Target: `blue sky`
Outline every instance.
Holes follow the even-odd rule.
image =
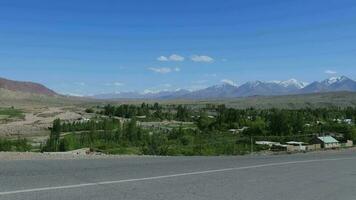
[[[86,95],[124,91],[146,91],[173,90],[178,88],[195,89],[230,81],[239,84],[253,80],[284,80],[292,78],[308,82],[338,75],[344,75],[356,79],[356,0],[350,0],[201,0],[157,0],[153,1],[135,0],[102,0],[98,1],[74,0],[1,0],[0,5],[0,76],[13,79],[40,82],[61,93]]]

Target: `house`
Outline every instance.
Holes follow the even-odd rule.
[[[344,122],[345,123],[349,125],[353,124],[352,123],[352,119],[345,119],[343,120]]]
[[[286,142],[287,146],[287,151],[313,151],[321,149],[321,144],[308,144],[303,142],[289,141],[291,142]]]
[[[136,116],[137,119],[146,119],[146,115],[138,115],[140,116]]]
[[[238,133],[240,133],[250,128],[245,126],[244,127],[237,129]]]
[[[339,141],[334,138],[335,137],[329,136],[319,136],[321,137],[317,137],[314,139],[314,143],[321,144],[321,147],[326,149],[335,148],[339,148],[341,146]]]
[[[282,145],[278,142],[266,141],[256,141],[255,144],[258,145],[266,145],[270,147],[272,147],[274,145]]]
[[[249,128],[247,127],[244,126],[244,127],[237,129],[229,129],[228,131],[232,133],[232,134],[236,134],[241,133]]]
[[[353,147],[353,141],[351,140],[347,140],[346,143],[342,143],[341,146],[342,147]]]
[[[349,125],[352,125],[352,119],[334,119],[334,122],[341,123],[345,123]]]
[[[285,145],[278,143],[280,142],[264,141],[256,141],[256,143],[255,141],[256,145],[265,145],[269,147],[269,150],[274,151],[287,151],[287,146],[289,145]]]
[[[288,141],[290,142],[286,142],[287,146],[287,151],[306,151],[307,149],[304,142]]]
[[[288,151],[288,145],[279,144],[275,144],[274,146],[273,144],[271,148],[270,146],[270,150],[273,151]]]
[[[308,144],[310,145],[306,145],[306,149],[307,151],[311,151],[320,150],[321,148],[321,144]]]
[[[237,133],[237,129],[229,129],[228,131],[233,134],[236,134]]]
[[[83,123],[89,122],[90,120],[90,119],[82,117],[78,118],[76,122]]]

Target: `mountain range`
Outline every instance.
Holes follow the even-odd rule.
[[[199,90],[191,91],[182,89],[171,91],[163,91],[155,93],[124,92],[116,93],[102,94],[91,96],[89,98],[100,99],[168,99],[216,99],[241,97],[258,96],[272,96],[283,95],[300,94],[321,93],[326,92],[347,91],[356,92],[356,81],[344,76],[334,77],[321,81],[315,81],[309,84],[293,79],[285,81],[255,81],[247,82],[239,86],[226,83],[209,87]],[[49,96],[61,96],[54,91],[41,84],[30,82],[15,81],[2,78],[0,78],[0,89],[3,89],[18,92],[44,95]]]
[[[281,95],[300,94],[319,93],[326,92],[347,91],[356,92],[356,81],[344,76],[334,77],[321,81],[316,81],[309,84],[293,79],[285,81],[251,81],[238,86],[226,83],[205,88],[200,90],[192,91],[187,90],[165,91],[154,93],[148,93],[126,92],[106,94],[102,94],[91,96],[92,98],[101,99],[209,99],[230,98],[254,96],[274,96]]]

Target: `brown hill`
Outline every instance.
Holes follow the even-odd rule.
[[[0,78],[0,88],[13,91],[20,92],[31,93],[36,94],[40,94],[44,95],[51,96],[57,95],[57,93],[50,89],[40,84],[31,82],[26,82],[10,80],[2,78]]]

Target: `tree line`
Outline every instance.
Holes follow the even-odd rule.
[[[123,104],[118,106],[114,106],[109,104],[103,107],[103,109],[98,113],[108,116],[113,116],[126,118],[130,118],[142,116],[145,116],[145,118],[141,118],[142,121],[172,120],[185,121],[189,121],[191,116],[194,115],[194,111],[186,106],[180,105],[167,105],[163,106],[158,103],[150,104],[142,103],[140,106],[127,104]]]
[[[252,140],[264,138],[271,138],[275,141],[301,140],[308,143],[312,138],[307,135],[319,134],[326,132],[340,133],[344,136],[338,139],[344,140],[349,139],[356,140],[356,129],[353,123],[348,123],[345,119],[350,119],[354,122],[356,118],[356,108],[331,108],[290,110],[286,109],[239,109],[229,108],[224,105],[208,106],[201,108],[191,108],[181,105],[165,107],[158,104],[150,105],[144,103],[140,106],[128,105],[112,106],[107,104],[100,113],[106,117],[96,119],[85,122],[76,122],[72,123],[62,122],[58,119],[54,121],[50,137],[43,147],[42,151],[66,151],[86,147],[99,151],[103,151],[107,153],[127,153],[161,155],[199,155],[244,154],[252,149],[257,150],[264,147],[251,146]],[[182,126],[174,128],[158,130],[139,126],[137,122],[136,116],[142,115],[152,116],[149,120],[177,120],[194,122],[194,128]],[[130,118],[130,120],[123,122],[112,116]],[[242,129],[238,134],[231,133],[235,129]]]

